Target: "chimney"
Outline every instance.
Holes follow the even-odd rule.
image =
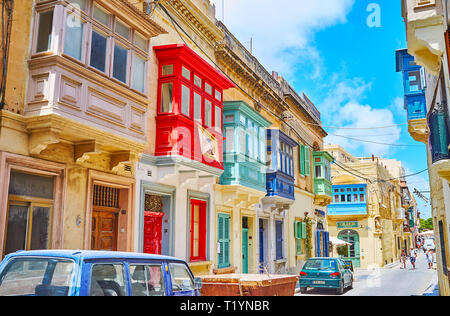
[[[278,80],[278,72],[274,71],[272,71],[272,75],[275,80]]]
[[[372,155],[372,160],[374,163],[374,155]]]

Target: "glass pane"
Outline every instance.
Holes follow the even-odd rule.
[[[16,171],[12,171],[10,176],[9,193],[13,195],[18,195],[51,199],[53,198],[54,184],[54,177],[48,177],[40,176],[18,172]]]
[[[33,207],[32,221],[31,236],[30,250],[47,249],[49,241],[50,221],[50,213],[51,209],[48,207]]]
[[[221,132],[222,130],[222,111],[220,107],[216,106],[215,109],[215,126],[217,131]]]
[[[113,75],[114,78],[126,83],[127,68],[128,50],[117,44],[115,44],[114,53]]]
[[[122,264],[95,264],[92,268],[91,281],[90,296],[126,296],[126,289],[124,275],[124,270]]]
[[[86,7],[86,0],[70,0],[70,3],[77,8],[82,10],[85,11]]]
[[[170,262],[169,267],[172,283],[172,289],[174,292],[181,291],[190,291],[194,290],[194,283],[191,276],[189,272],[184,264],[179,264],[171,263]]]
[[[207,83],[205,83],[205,91],[209,94],[211,95],[212,93],[212,87]]]
[[[186,69],[188,68],[182,67],[182,75],[185,79],[190,80],[191,78],[191,74],[190,70]]]
[[[138,56],[134,54],[133,65],[132,88],[137,90],[143,93],[145,93],[146,71],[146,61]]]
[[[212,121],[212,104],[209,100],[205,100],[205,124],[207,127],[211,127]]]
[[[110,25],[110,15],[96,6],[94,6],[94,18],[96,19],[105,25],[108,26]]]
[[[234,152],[234,128],[227,128],[225,129],[226,145],[226,151],[229,152]]]
[[[201,78],[195,75],[194,76],[194,84],[200,88],[202,87],[202,82]]]
[[[173,75],[173,65],[166,65],[162,67],[162,76]]]
[[[72,14],[67,15],[66,27],[65,42],[64,49],[64,53],[81,61],[82,57],[83,36],[84,24],[79,18]]]
[[[127,39],[131,38],[130,37],[130,28],[125,25],[122,23],[118,21],[116,21],[115,32]]]
[[[26,250],[26,237],[27,233],[28,213],[28,207],[24,206],[12,205],[11,203],[9,209],[6,232],[5,255],[12,253],[19,250]]]
[[[44,52],[50,50],[51,42],[51,38],[53,19],[53,11],[50,11],[42,13],[39,16],[39,21],[37,41],[36,52]]]
[[[0,277],[1,282],[0,287],[0,296],[16,296],[25,295],[48,296],[67,296],[70,292],[72,284],[74,265],[73,261],[52,258],[50,259],[16,258],[9,262],[4,271]],[[53,273],[49,273],[51,270]],[[45,286],[43,283],[45,280]]]
[[[94,31],[92,33],[91,54],[91,58],[90,65],[95,68],[103,72],[105,72],[106,68],[106,58],[107,42],[107,38],[100,34]]]
[[[164,276],[161,264],[156,264],[152,265],[130,265],[130,270],[131,286],[132,296],[165,296]]]
[[[201,124],[202,122],[201,103],[202,100],[200,95],[194,92],[194,120],[199,123]]]
[[[165,83],[161,85],[161,112],[165,113],[170,112],[172,112],[173,108],[173,103],[172,105],[173,99],[173,83]]]
[[[222,99],[222,94],[218,91],[216,89],[215,94],[215,96],[218,101],[221,101]]]
[[[134,44],[138,47],[147,52],[148,50],[148,43],[147,39],[146,39],[135,32],[134,35]]]
[[[181,113],[187,116],[190,116],[190,89],[187,87],[183,85],[182,86],[182,92],[181,109]]]

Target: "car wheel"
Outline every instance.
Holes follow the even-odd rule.
[[[344,280],[341,280],[339,288],[337,289],[337,293],[338,295],[342,295],[344,292]]]
[[[300,293],[305,294],[307,293],[307,287],[300,287]]]

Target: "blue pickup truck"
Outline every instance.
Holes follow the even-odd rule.
[[[173,257],[135,253],[100,251],[61,250],[41,250],[37,251],[20,251],[7,255],[0,265],[0,296],[199,296],[202,283],[200,278],[195,278],[186,262]]]

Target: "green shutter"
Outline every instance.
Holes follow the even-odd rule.
[[[307,237],[307,231],[306,222],[302,222],[301,225],[302,225],[301,229],[302,235],[301,234],[302,239],[306,239]]]
[[[305,175],[305,148],[300,142],[299,152],[300,160],[299,158],[300,166],[300,171],[301,175]]]
[[[229,233],[230,225],[230,215],[226,214],[218,214],[218,240],[220,249],[220,253],[218,255],[218,267],[221,268],[229,267],[230,265],[230,231]]]
[[[307,145],[305,148],[305,176],[310,176],[310,171],[311,167],[310,160],[310,149]]]

